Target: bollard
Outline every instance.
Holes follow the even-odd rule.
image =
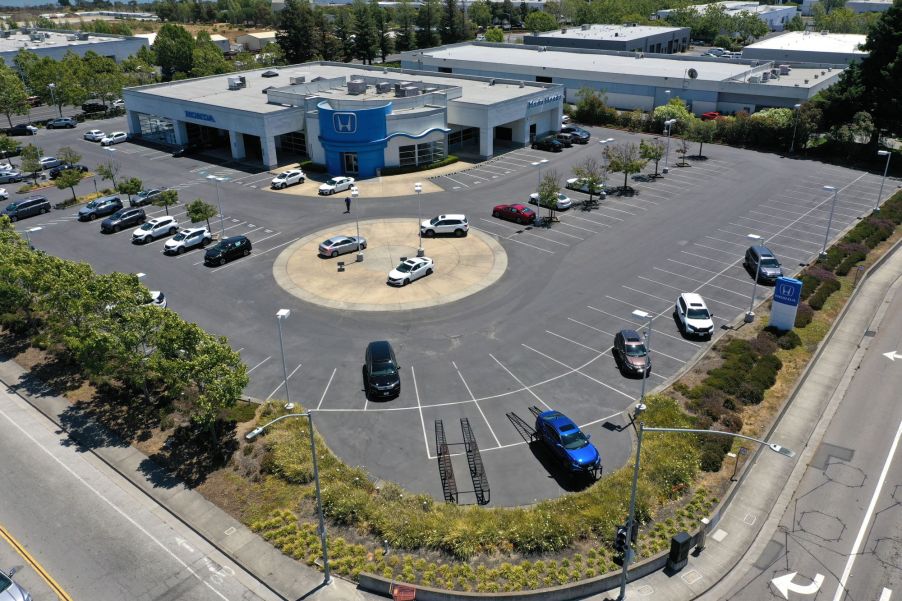
[[[344,272],[345,270],[345,264],[342,260],[337,263],[338,267],[338,272]]]

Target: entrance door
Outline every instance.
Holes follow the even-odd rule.
[[[342,153],[343,158],[343,162],[344,172],[347,174],[358,174],[358,160],[357,153]]]

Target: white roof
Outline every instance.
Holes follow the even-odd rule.
[[[746,47],[748,49],[790,50],[812,52],[830,52],[866,55],[867,51],[861,50],[857,47],[866,42],[866,36],[857,34],[842,34],[823,32],[794,32],[785,33],[757,42]]]
[[[220,41],[226,41],[229,39],[219,34],[210,34],[210,37],[211,41],[215,42]]]
[[[0,52],[17,51],[24,48],[33,49],[55,47],[62,47],[93,44],[101,42],[112,42],[128,39],[120,36],[90,33],[88,39],[84,40],[69,39],[76,37],[71,33],[65,33],[48,30],[38,30],[42,35],[40,40],[32,40],[31,35],[21,33],[17,30],[12,30],[9,37],[0,39]]]
[[[539,33],[538,36],[544,38],[580,39],[601,40],[622,40],[626,41],[648,37],[652,35],[682,31],[688,29],[679,27],[638,26],[614,25],[594,24],[585,29],[579,26],[566,28],[566,31],[558,30]]]
[[[240,38],[245,38],[268,39],[272,39],[276,37],[277,31],[263,31],[261,32],[253,32],[245,34],[237,37]]]

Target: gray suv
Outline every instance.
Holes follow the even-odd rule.
[[[752,246],[747,249],[744,260],[744,266],[748,272],[754,279],[757,276],[758,283],[775,283],[776,279],[783,276],[782,268],[779,262],[773,253],[766,246]]]

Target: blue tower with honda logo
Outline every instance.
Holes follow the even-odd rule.
[[[330,174],[346,174],[362,178],[375,177],[377,169],[384,168],[384,152],[388,142],[387,127],[387,118],[392,112],[392,102],[377,107],[357,108],[352,110],[332,108],[328,101],[323,101],[317,105],[319,118],[320,134],[319,139],[325,152],[325,160],[327,169]]]

